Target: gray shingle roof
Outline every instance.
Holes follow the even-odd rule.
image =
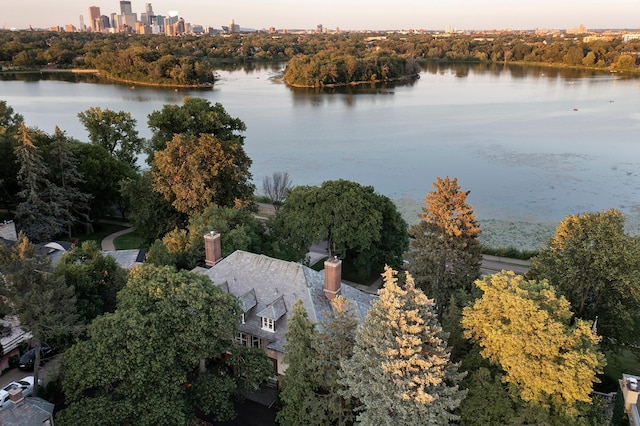
[[[331,311],[331,304],[324,294],[324,274],[298,263],[285,261],[243,251],[236,251],[207,270],[198,268],[193,271],[206,274],[215,284],[227,282],[228,292],[239,298],[245,296],[253,290],[256,298],[255,309],[245,315],[245,324],[240,324],[240,330],[268,341],[268,348],[284,353],[285,337],[287,322],[292,313],[291,308],[298,299],[302,300],[303,305],[307,312],[310,320],[316,323],[321,323],[326,319],[324,314]],[[342,282],[342,296],[352,303],[352,310],[358,320],[362,321],[376,296],[365,293]],[[260,314],[275,320],[275,331],[262,330]],[[266,313],[269,308],[273,313]]]

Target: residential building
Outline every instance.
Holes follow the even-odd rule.
[[[299,263],[281,260],[239,250],[224,258],[220,258],[220,233],[211,233],[205,236],[205,247],[208,269],[198,267],[193,271],[205,274],[224,291],[236,296],[240,302],[243,314],[238,319],[239,327],[238,342],[243,345],[263,348],[273,364],[275,373],[281,375],[285,373],[287,366],[284,361],[287,326],[292,313],[292,307],[297,300],[301,300],[310,320],[316,323],[323,323],[332,309],[330,300],[340,295],[350,302],[351,311],[358,321],[362,321],[376,296],[364,292],[342,282],[341,276],[342,262],[338,259],[330,259],[326,261],[324,271],[319,272]]]
[[[6,409],[0,412],[0,424],[4,426],[54,426],[54,419],[53,414],[54,408],[54,404],[48,402],[43,399],[36,397],[31,397],[25,398],[22,394],[22,389],[19,388],[10,390],[10,397],[13,404]]]

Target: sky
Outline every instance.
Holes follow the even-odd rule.
[[[150,0],[155,14],[168,15],[168,11],[176,11],[186,22],[219,28],[233,19],[243,28],[266,29],[273,27],[280,29],[315,29],[319,23],[328,29],[355,30],[419,29],[442,30],[447,26],[461,30],[500,29],[562,29],[573,28],[583,24],[589,29],[606,29],[615,28],[640,29],[640,0],[351,0],[325,0],[321,1],[287,0]],[[52,26],[71,24],[77,27],[82,14],[87,25],[88,6],[98,6],[104,16],[120,10],[118,0],[3,0],[0,12],[0,28],[48,28]],[[146,1],[131,0],[133,12],[140,14],[144,11]]]

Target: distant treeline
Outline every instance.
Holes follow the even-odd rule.
[[[454,62],[523,63],[633,71],[637,71],[640,58],[640,40],[632,40],[624,44],[622,38],[601,39],[585,42],[581,36],[540,36],[529,34],[493,35],[489,37],[476,37],[468,35],[406,34],[269,34],[262,32],[245,34],[168,37],[161,35],[139,35],[0,30],[0,65],[2,69],[95,68],[106,76],[123,80],[172,85],[198,85],[212,82],[214,70],[225,62],[264,61],[291,61],[287,68],[292,75],[287,77],[292,84],[315,86],[356,81],[384,80],[411,74],[415,61],[432,60]]]

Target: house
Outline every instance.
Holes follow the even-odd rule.
[[[239,326],[238,342],[247,346],[263,348],[274,366],[274,372],[280,375],[285,373],[287,366],[283,360],[286,343],[287,324],[292,314],[292,308],[297,299],[301,300],[310,320],[316,323],[321,323],[326,320],[325,314],[331,311],[331,300],[339,295],[351,302],[352,312],[359,321],[363,320],[375,296],[364,292],[342,282],[341,275],[342,261],[338,259],[325,260],[324,271],[319,272],[299,263],[280,260],[261,255],[238,250],[225,258],[220,257],[220,234],[213,232],[205,236],[206,263],[210,268],[196,268],[194,272],[203,273],[222,289],[238,298],[242,311],[241,318],[238,318]]]
[[[31,397],[25,398],[22,394],[22,389],[18,388],[9,391],[11,400],[13,404],[4,410],[0,412],[0,425],[7,426],[54,426],[53,413],[54,409],[54,405],[38,397]]]

